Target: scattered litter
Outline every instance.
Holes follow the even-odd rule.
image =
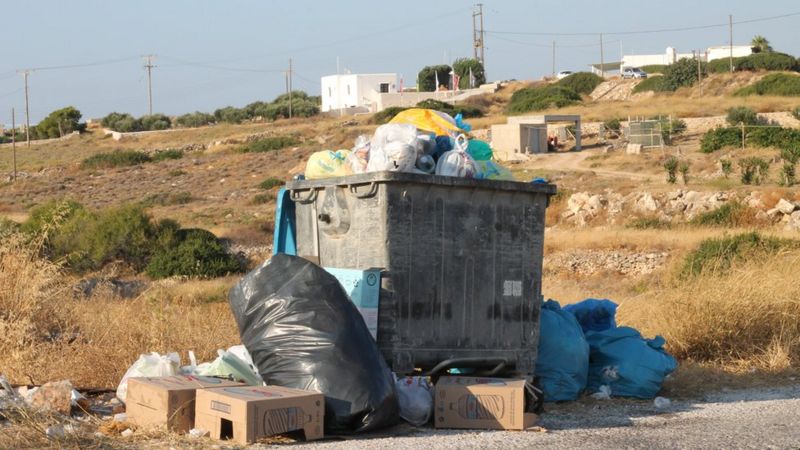
[[[574,315],[561,308],[557,301],[549,300],[542,305],[540,315],[540,332],[535,373],[538,378],[544,394],[545,401],[564,401],[575,400],[584,390],[587,384],[589,364],[589,346],[580,325]]]
[[[228,350],[218,350],[218,357],[212,362],[199,365],[192,372],[197,375],[222,377],[244,382],[250,385],[263,385],[263,380],[252,364],[252,360],[244,347],[245,346],[236,346],[242,348],[236,350],[237,354],[230,350],[235,348],[233,347]],[[236,355],[242,355],[242,349],[251,362],[249,362]]]
[[[591,397],[598,400],[609,400],[611,397],[611,390],[609,386],[605,385],[601,385],[598,389],[598,391],[592,394]]]
[[[421,426],[429,422],[433,411],[433,397],[432,388],[427,377],[415,376],[406,376],[396,380],[395,385],[400,413],[400,417],[415,426]]]
[[[666,408],[670,406],[671,402],[668,398],[662,397],[659,396],[654,399],[654,406],[657,408]]]
[[[46,436],[50,439],[63,439],[66,435],[65,431],[63,426],[57,425],[48,426],[45,431]]]
[[[124,431],[130,429],[131,425],[125,422],[116,422],[112,420],[106,420],[101,423],[98,428],[98,431],[104,435],[109,436],[116,436],[120,435]]]
[[[118,413],[113,415],[113,421],[118,422],[123,422],[127,421],[127,414],[125,413]]]
[[[120,433],[121,436],[126,438],[131,436],[135,433],[129,428]]]
[[[326,396],[325,431],[330,434],[346,434],[371,430],[394,424],[398,417],[398,408],[391,373],[387,365],[358,310],[350,301],[338,280],[323,269],[305,259],[278,253],[267,262],[247,274],[230,291],[229,302],[242,339],[267,385],[301,389],[312,387]]]
[[[172,353],[165,355],[161,355],[155,352],[148,354],[142,354],[126,372],[121,381],[117,389],[117,397],[125,403],[127,391],[127,379],[133,377],[150,377],[175,375],[179,373],[180,367],[180,356],[176,353]]]
[[[205,437],[210,435],[209,431],[197,428],[193,428],[188,432],[189,436],[193,437],[194,438],[200,438]]]

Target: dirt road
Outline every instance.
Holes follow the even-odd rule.
[[[799,448],[800,442],[800,384],[787,387],[720,392],[694,400],[673,401],[670,406],[662,409],[656,408],[652,401],[616,400],[606,401],[589,399],[560,405],[549,405],[539,423],[547,432],[515,432],[439,430],[399,426],[383,434],[344,440],[332,440],[296,446],[292,448],[350,449],[357,448],[371,449],[392,448],[396,449],[531,448],[552,448],[609,449],[630,448],[664,449],[673,448],[718,448],[722,449],[747,448]]]
[[[650,174],[635,172],[618,171],[600,168],[589,168],[585,162],[591,156],[597,154],[597,151],[582,150],[584,151],[575,151],[555,153],[549,153],[537,155],[528,163],[532,168],[563,171],[591,172],[597,175],[642,180],[648,179],[654,177]]]

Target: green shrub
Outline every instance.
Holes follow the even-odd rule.
[[[672,224],[668,221],[653,217],[646,217],[642,218],[638,218],[631,221],[626,224],[626,227],[629,228],[642,230],[647,229],[671,229]]]
[[[661,65],[655,64],[653,65],[647,65],[639,67],[640,69],[648,74],[658,73],[663,74],[664,70],[666,69],[667,65]]]
[[[151,241],[155,235],[155,230],[149,218],[141,207],[136,205],[123,205],[123,206],[92,212],[83,209],[79,210],[67,220],[49,240],[49,248],[54,258],[65,260],[67,267],[77,272],[83,272],[99,269],[108,263],[117,260],[125,261],[138,271],[145,265],[151,251]]]
[[[682,87],[688,87],[692,86],[697,82],[698,74],[697,61],[687,58],[683,58],[668,66],[664,71],[662,88],[666,91],[674,91]],[[701,64],[701,74],[705,76],[705,64]]]
[[[169,129],[171,126],[171,119],[167,116],[163,114],[154,114],[152,115],[147,115],[143,116],[138,120],[140,121],[142,130],[150,131],[163,130]]]
[[[260,183],[259,183],[258,187],[262,189],[267,190],[283,185],[284,182],[282,180],[272,177],[270,177]]]
[[[754,146],[763,147],[772,147],[780,149],[794,149],[800,146],[800,130],[791,128],[773,127],[767,128],[756,128],[748,130],[746,134],[747,143]]]
[[[799,241],[762,236],[758,233],[752,232],[728,237],[708,239],[700,243],[699,247],[686,256],[680,274],[684,278],[711,273],[722,273],[728,271],[734,264],[764,257],[784,249],[797,248]]]
[[[741,170],[741,182],[746,185],[754,184],[759,185],[767,178],[769,167],[769,162],[761,158],[755,157],[748,157],[739,161],[739,165]]]
[[[126,113],[122,113],[112,112],[101,119],[101,124],[105,127],[118,132],[131,132],[142,131],[142,126],[141,121]]]
[[[43,204],[33,208],[30,212],[28,219],[20,225],[20,231],[32,236],[39,236],[53,232],[74,215],[78,211],[84,209],[81,204],[71,200],[51,200]]]
[[[606,120],[603,124],[604,128],[608,130],[619,132],[621,128],[621,120],[618,118],[611,118],[613,119]]]
[[[260,153],[278,150],[299,144],[299,142],[294,136],[275,136],[271,137],[265,137],[249,143],[239,150],[243,153]]]
[[[764,122],[753,109],[743,106],[728,108],[726,120],[729,125],[736,126],[741,124],[748,125],[756,125],[761,124]]]
[[[188,128],[205,126],[214,123],[215,119],[214,115],[197,111],[193,113],[188,113],[177,117],[174,122],[176,126],[181,127]]]
[[[174,160],[183,158],[184,154],[183,150],[173,149],[169,149],[167,150],[161,151],[154,154],[151,159],[155,162],[167,160]]]
[[[428,99],[417,103],[416,107],[437,110],[448,114],[454,117],[460,113],[463,118],[474,118],[483,116],[483,111],[478,107],[466,105],[455,105],[437,100],[432,99]]]
[[[371,117],[370,122],[373,124],[381,125],[387,123],[399,113],[409,108],[393,106],[395,107],[389,107],[381,111],[376,113]]]
[[[155,206],[169,206],[187,204],[194,200],[194,198],[190,192],[184,191],[177,191],[179,192],[159,193],[149,195],[142,200],[141,204],[146,207]]]
[[[787,162],[781,167],[780,178],[780,184],[789,187],[793,186],[796,182],[796,163]]]
[[[168,247],[157,251],[147,265],[145,271],[150,277],[157,279],[175,276],[186,276],[204,278],[217,277],[244,271],[243,264],[227,251],[222,243],[214,234],[202,229],[183,229],[176,233],[176,241]]]
[[[745,205],[737,201],[732,201],[726,203],[714,210],[702,213],[691,220],[692,225],[706,226],[714,226],[733,227],[747,225],[750,215],[750,209]]]
[[[12,234],[16,233],[20,231],[20,224],[4,217],[0,217],[0,239],[4,239],[8,236]]]
[[[261,193],[263,194],[257,194],[253,197],[252,202],[252,204],[256,205],[260,205],[268,203],[271,199],[271,197],[269,194],[265,194]]]
[[[706,132],[701,139],[700,151],[704,153],[711,153],[726,147],[742,147],[742,134],[740,129],[734,128],[720,128],[722,127],[712,129]]]
[[[436,65],[432,66],[427,66],[420,70],[417,77],[418,92],[433,92],[438,90],[440,85],[449,86],[451,67],[448,65]],[[439,86],[435,85],[438,77]]]
[[[148,154],[139,151],[123,150],[119,150],[108,153],[99,153],[83,160],[81,164],[81,168],[86,169],[101,169],[136,165],[146,163],[153,160]]]
[[[732,172],[733,168],[732,161],[728,159],[722,159],[721,158],[720,163],[721,170],[725,178],[727,179]]]
[[[740,71],[798,71],[798,62],[793,56],[782,53],[769,52],[767,53],[757,53],[738,59],[735,63],[735,70]]]
[[[667,181],[671,184],[675,184],[677,180],[677,172],[679,163],[678,159],[673,156],[668,158],[663,164],[663,166],[667,173]]]
[[[794,118],[798,120],[800,120],[800,106],[799,106],[795,108],[794,108],[791,113]]]
[[[259,117],[268,120],[275,120],[289,117],[289,111],[290,97],[288,93],[277,96],[270,104],[254,105],[252,110],[254,115],[249,118]],[[292,117],[310,117],[318,114],[321,101],[321,97],[317,96],[310,96],[306,93],[302,91],[292,91],[291,98],[291,103]]]
[[[774,73],[766,76],[757,82],[749,86],[737,90],[734,94],[736,96],[744,96],[757,95],[762,96],[766,95],[781,96],[800,96],[800,76],[791,74],[781,73]]]
[[[468,89],[472,87],[476,88],[482,84],[486,83],[486,80],[483,65],[477,59],[471,58],[459,58],[454,61],[453,66],[453,70],[459,77],[459,89]],[[474,79],[474,84],[470,87],[470,68]]]
[[[223,122],[228,123],[237,124],[241,123],[250,118],[246,110],[228,106],[228,107],[216,109],[213,114],[217,122]]]
[[[558,81],[556,84],[565,88],[570,89],[579,94],[588,95],[592,93],[597,86],[603,82],[603,79],[599,76],[593,73],[587,72],[577,72],[579,73],[574,73]]]
[[[549,86],[534,88],[526,88],[516,91],[512,96],[507,108],[507,112],[511,114],[520,114],[533,111],[537,111],[552,108],[560,108],[576,104],[581,101],[580,95],[570,89],[558,86],[551,85]]]
[[[663,92],[667,90],[664,84],[664,76],[651,76],[641,81],[633,88],[632,93],[635,94],[649,91],[656,92]]]
[[[690,164],[686,161],[682,161],[678,166],[678,168],[677,168],[681,175],[682,180],[684,185],[688,185]]]
[[[679,118],[671,119],[667,116],[660,116],[660,120],[657,116],[652,119],[658,119],[661,123],[661,134],[665,142],[670,143],[672,138],[684,133],[687,128],[687,125],[685,121]]]

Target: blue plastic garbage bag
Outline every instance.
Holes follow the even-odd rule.
[[[539,379],[544,395],[545,401],[568,401],[577,399],[581,393],[586,388],[589,368],[589,346],[580,325],[574,316],[560,307],[559,303],[553,300],[549,300],[542,305],[540,316],[540,333],[535,373]]]
[[[580,324],[584,332],[593,331],[602,331],[614,328],[616,327],[615,315],[618,304],[606,299],[587,299],[578,303],[565,306],[563,309],[573,314]]]
[[[677,361],[663,349],[665,342],[664,337],[658,336],[654,339],[644,339],[636,329],[628,327],[620,327],[598,332],[590,331],[585,334],[590,347],[590,357],[588,386],[589,392],[598,392],[603,385],[609,386],[611,396],[630,397],[649,399],[655,397],[661,388],[665,377],[677,368]]]

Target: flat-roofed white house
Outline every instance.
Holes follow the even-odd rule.
[[[380,94],[393,93],[398,92],[398,77],[396,73],[380,73],[376,74],[340,74],[321,77],[322,112],[346,110],[369,112],[374,112]]]
[[[623,55],[621,67],[640,67],[650,65],[669,65],[674,63],[683,58],[695,58],[695,53],[679,53],[674,47],[668,47],[664,54],[636,55]],[[731,46],[718,46],[708,47],[705,52],[699,55],[700,59],[706,62],[730,57],[731,53]],[[736,45],[732,47],[733,53],[733,57],[740,57],[747,56],[753,53],[752,48],[748,45]]]

